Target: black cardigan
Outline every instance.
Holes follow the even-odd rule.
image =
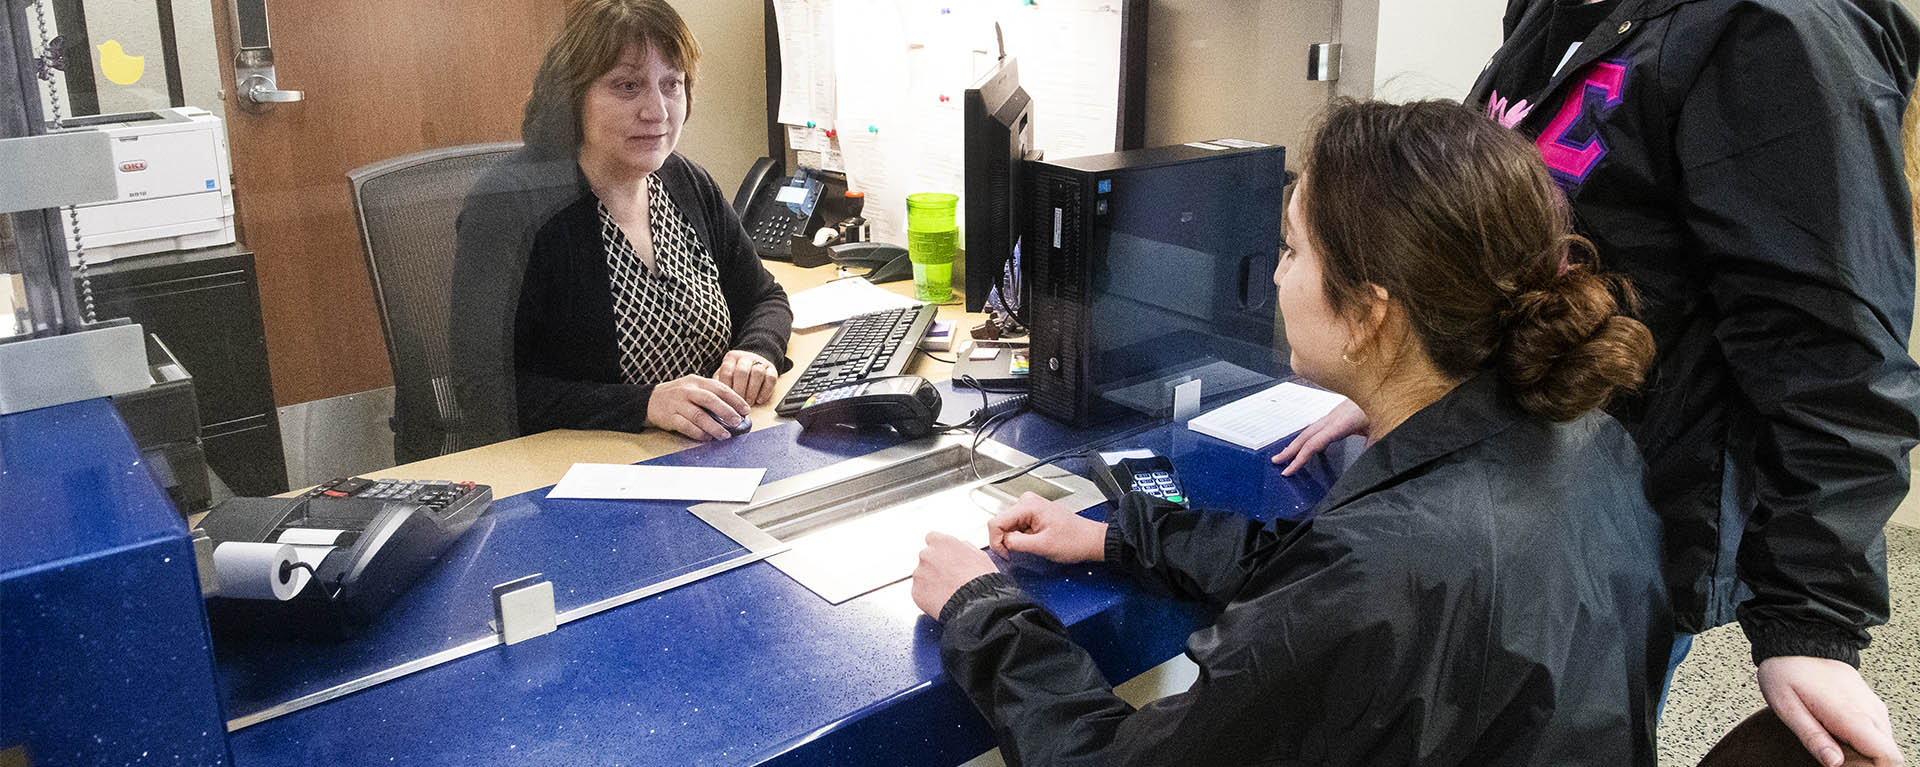
[[[573,158],[542,159],[523,150],[483,177],[469,195],[459,217],[450,319],[453,380],[461,417],[462,446],[470,447],[555,428],[607,429],[637,432],[646,427],[646,407],[653,385],[625,383],[619,371],[610,300],[604,307],[604,323],[585,322],[574,340],[570,364],[533,369],[515,358],[515,320],[532,254],[581,263],[604,260],[595,199]],[[759,261],[739,220],[710,174],[676,153],[655,173],[714,259],[734,327],[730,348],[752,352],[773,361],[782,372],[792,366],[784,353],[793,318],[784,291]],[[567,314],[599,316],[592,308],[566,307]]]

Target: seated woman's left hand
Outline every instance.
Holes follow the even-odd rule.
[[[960,587],[979,576],[994,573],[997,569],[987,553],[955,537],[939,532],[930,532],[926,538],[927,547],[920,552],[918,565],[913,574],[911,592],[916,605],[928,616],[938,620],[942,609]]]
[[[765,358],[751,352],[740,350],[732,350],[727,353],[719,367],[712,377],[732,389],[754,406],[762,405],[771,399],[778,374],[776,366]]]

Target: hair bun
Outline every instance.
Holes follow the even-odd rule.
[[[1614,394],[1639,386],[1655,349],[1650,331],[1639,321],[1622,315],[1616,290],[1632,305],[1632,286],[1616,278],[1604,277],[1576,266],[1534,289],[1519,293],[1503,316],[1504,340],[1497,356],[1498,371],[1522,408],[1538,417],[1556,421],[1570,420],[1589,410],[1605,405]]]

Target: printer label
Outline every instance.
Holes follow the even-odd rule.
[[[148,166],[147,162],[143,160],[132,160],[130,161],[122,162],[119,167],[121,172],[136,172],[146,170]]]

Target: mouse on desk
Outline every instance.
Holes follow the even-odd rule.
[[[857,268],[868,268],[863,275],[868,281],[876,284],[907,279],[912,277],[912,265],[905,248],[894,244],[866,241],[831,246],[828,251],[830,257],[841,267],[850,269]]]
[[[750,414],[737,415],[737,421],[731,411],[724,411],[717,413],[707,409],[708,414],[719,424],[728,431],[730,436],[738,436],[749,432],[753,426]]]

